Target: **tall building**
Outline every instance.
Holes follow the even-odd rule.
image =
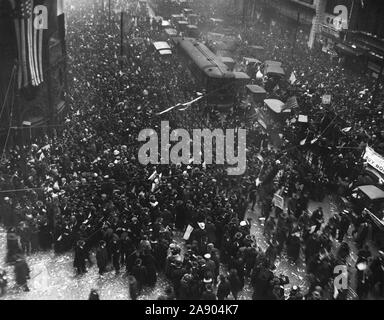
[[[374,77],[378,78],[384,64],[384,39],[384,1],[380,0],[241,0],[248,20],[254,17],[253,11],[261,12],[273,21],[293,26],[299,26],[308,39],[308,47],[316,48],[332,55],[338,55],[350,61],[349,65],[354,65],[360,70],[368,70]]]
[[[62,0],[0,0],[0,7],[0,141],[0,146],[9,145],[14,141],[19,142],[26,142],[30,137],[40,133],[48,133],[48,128],[52,128],[63,120],[66,107],[65,99],[66,75],[65,19]]]

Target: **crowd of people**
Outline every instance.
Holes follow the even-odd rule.
[[[310,199],[324,197],[318,194],[321,184],[327,192],[338,192],[344,180],[354,179],[359,168],[360,154],[349,149],[328,154],[330,165],[317,172],[307,170],[301,159],[296,158],[289,152],[283,152],[269,147],[267,134],[250,119],[244,119],[237,105],[226,115],[208,109],[203,98],[184,111],[173,111],[161,116],[155,114],[171,106],[191,100],[204,90],[175,55],[170,59],[160,58],[152,49],[152,42],[162,37],[162,31],[150,16],[139,17],[126,41],[123,68],[117,54],[119,50],[119,28],[114,22],[107,23],[108,12],[98,4],[84,0],[71,3],[67,8],[68,96],[69,110],[64,127],[36,139],[33,144],[12,147],[0,169],[1,221],[7,229],[7,263],[15,263],[15,270],[21,278],[18,282],[26,291],[29,270],[22,256],[42,250],[54,250],[57,255],[74,249],[74,269],[78,275],[86,273],[94,251],[100,276],[112,269],[128,273],[131,299],[138,298],[143,288],[156,286],[158,274],[164,274],[170,285],[158,299],[237,299],[247,283],[252,287],[254,299],[318,300],[333,297],[334,267],[349,263],[350,244],[346,237],[352,224],[359,248],[357,264],[358,296],[365,299],[376,286],[384,294],[383,262],[384,254],[381,250],[375,258],[366,245],[369,217],[362,215],[352,221],[348,212],[341,212],[327,219],[320,208],[311,213],[307,210]],[[335,124],[353,127],[347,134],[334,137],[336,145],[343,142],[345,147],[363,148],[367,144],[382,148],[381,118],[382,102],[371,106],[373,83],[363,76],[353,74],[323,54],[310,51],[300,36],[293,56],[287,34],[261,20],[253,26],[239,30],[242,40],[237,54],[250,43],[264,46],[268,58],[283,61],[288,71],[297,73],[296,92],[301,112],[328,119],[331,111],[339,114]],[[163,165],[143,166],[137,161],[139,132],[145,128],[159,129],[161,120],[169,120],[171,128],[197,129],[244,128],[248,129],[247,154],[247,172],[242,176],[228,176],[223,165]],[[308,274],[309,290],[293,286],[286,292],[290,279],[275,272],[277,258],[284,254],[295,263],[304,258]],[[264,222],[264,235],[270,245],[265,252],[251,232],[252,220],[246,215],[250,205],[252,210],[259,206]],[[281,210],[275,205],[273,195],[280,190],[288,201],[288,210]],[[326,93],[332,93],[332,110],[319,109],[319,98]],[[326,128],[313,124],[304,135],[310,139]],[[302,132],[291,127],[283,134],[292,135],[291,141],[300,141]],[[288,92],[280,89],[269,94],[283,99]],[[340,290],[336,299],[346,299],[349,290]],[[190,236],[185,241],[181,238],[187,227],[192,227]],[[89,299],[98,299],[98,292],[92,292]],[[318,140],[326,141],[328,132]],[[195,11],[200,9],[197,1]]]

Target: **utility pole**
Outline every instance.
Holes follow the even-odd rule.
[[[380,71],[378,77],[376,81],[375,88],[373,96],[373,103],[376,103],[377,101],[378,94],[379,90],[379,86],[382,81],[383,75],[382,77],[384,70],[384,63],[382,63],[380,69]]]
[[[243,10],[242,21],[244,28],[246,25],[246,15],[248,4],[248,0],[242,0],[243,4]]]
[[[124,48],[123,49],[124,42],[124,38],[123,40],[124,34],[124,13],[125,12],[121,11],[120,28],[120,66],[122,70],[123,64],[123,60]]]
[[[109,8],[109,25],[111,22],[111,0],[107,0],[110,2],[108,2]]]
[[[291,55],[293,59],[293,57],[295,48],[297,39],[297,35],[300,22],[301,12],[299,11],[297,15],[297,19],[295,31],[294,36],[292,47],[292,50]]]

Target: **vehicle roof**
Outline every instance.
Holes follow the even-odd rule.
[[[372,200],[383,199],[384,199],[384,191],[373,185],[367,185],[365,186],[361,186],[355,189],[354,191],[359,190],[362,192]]]
[[[156,49],[156,50],[160,51],[161,50],[171,50],[171,49],[168,43],[164,41],[157,41],[159,42],[154,42],[153,44]]]
[[[237,79],[241,79],[250,80],[250,78],[246,73],[242,72],[234,72],[235,78]]]
[[[167,28],[166,30],[165,28],[165,32],[170,35],[177,35],[178,33],[176,29],[171,28]]]
[[[235,62],[234,59],[233,59],[230,57],[220,57],[221,61],[225,63],[225,62],[234,63]]]
[[[228,68],[208,47],[192,38],[179,38],[177,41],[178,45],[184,50],[199,68],[205,72],[209,77],[220,78],[234,78],[234,74],[228,70]]]
[[[250,63],[260,63],[261,65],[261,61],[255,58],[247,57],[243,57],[244,60],[249,62]]]
[[[257,93],[266,93],[266,90],[263,88],[257,85],[248,85],[246,86],[248,90],[252,93],[256,94]]]
[[[270,109],[274,112],[278,114],[284,112],[282,113],[287,113],[292,111],[289,109],[284,110],[284,108],[285,104],[281,101],[277,99],[267,99],[263,101],[265,102],[265,103],[268,107]]]

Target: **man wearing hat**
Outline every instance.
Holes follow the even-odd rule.
[[[15,219],[12,205],[12,201],[9,197],[4,197],[3,202],[3,203],[0,208],[0,219],[6,227],[9,227],[14,225],[15,223]]]
[[[22,255],[17,255],[16,257],[16,261],[14,265],[14,269],[16,282],[18,286],[22,287],[24,291],[29,291],[28,287],[27,282],[30,278],[30,270],[28,265],[25,259]]]
[[[0,270],[0,297],[1,297],[6,293],[6,289],[8,281],[7,279],[6,272],[5,270],[1,269]]]
[[[7,259],[6,259],[8,263],[13,262],[15,258],[15,255],[21,252],[21,250],[19,246],[19,238],[16,233],[16,229],[14,228],[10,228],[7,233]]]
[[[103,240],[101,240],[99,244],[99,246],[96,251],[96,257],[97,265],[99,269],[99,274],[102,275],[106,272],[107,267],[108,263],[108,253],[106,247],[106,242]]]
[[[204,255],[205,263],[205,272],[210,272],[214,277],[215,278],[217,277],[216,270],[216,264],[212,259],[211,254],[207,253]]]
[[[86,259],[88,255],[85,248],[86,243],[82,240],[79,240],[76,245],[75,252],[74,262],[74,266],[77,271],[78,276],[87,272],[86,267]]]
[[[371,273],[371,279],[370,279],[373,286],[377,288],[380,295],[380,296],[384,296],[384,248],[381,248],[378,252],[378,256],[374,258],[372,262],[370,267]]]
[[[217,299],[220,300],[224,300],[227,298],[231,291],[230,288],[230,284],[226,276],[222,275],[219,276],[219,281],[217,291]]]
[[[338,234],[338,241],[341,242],[342,242],[345,236],[346,235],[351,224],[351,221],[349,216],[349,212],[346,210],[344,210],[344,211],[340,213],[340,219],[337,228],[339,233]]]
[[[216,295],[214,294],[212,284],[206,284],[205,287],[205,289],[202,294],[201,299],[201,300],[205,300],[212,301],[216,300]]]
[[[311,220],[314,226],[315,224],[316,228],[314,232],[315,232],[319,231],[321,227],[323,222],[324,222],[324,216],[322,207],[320,207],[312,213]]]
[[[144,285],[146,281],[147,274],[147,270],[145,266],[143,265],[142,260],[143,259],[140,258],[136,259],[134,267],[133,267],[131,272],[132,274],[135,278],[137,282],[139,292],[140,291]]]

